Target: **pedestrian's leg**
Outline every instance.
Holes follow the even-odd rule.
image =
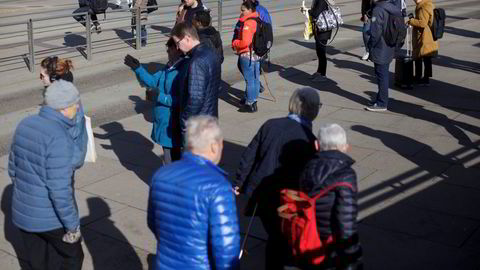
[[[370,20],[367,20],[363,25],[363,29],[362,34],[365,48],[365,52],[363,56],[362,55],[362,60],[368,60],[369,56],[368,46],[368,42],[370,37],[370,27],[371,25]]]
[[[31,270],[48,270],[48,243],[38,233],[34,233],[23,231],[25,230],[20,230],[23,241],[26,248],[26,254]]]
[[[64,234],[64,228],[53,230],[48,232],[42,233],[42,237],[47,240],[48,243],[53,246],[55,250],[61,257],[61,270],[81,270],[84,258],[84,254],[81,245],[81,240],[75,243],[67,243],[63,242],[62,238]]]
[[[383,107],[387,108],[388,104],[388,99],[389,77],[389,64],[376,64],[375,62],[374,66],[375,74],[377,78],[378,90],[377,96],[376,98],[376,102],[379,107]]]
[[[319,73],[323,76],[327,75],[326,74],[327,61],[326,56],[326,45],[325,45],[328,41],[329,40],[320,39],[316,36],[318,35],[316,33],[315,35],[316,53],[318,58],[318,62],[317,73]]]
[[[95,12],[91,9],[89,9],[89,13],[92,21],[95,26],[99,26],[101,24],[98,21],[97,14],[95,14]]]
[[[414,61],[415,63],[415,81],[419,83],[422,77],[422,65],[423,59],[421,58],[419,58]]]
[[[246,85],[246,104],[249,105],[253,104],[256,100],[257,92],[258,92],[256,79],[255,76],[255,65],[256,61],[252,61],[249,57],[239,57],[239,59]]]
[[[164,146],[162,147],[163,149],[163,155],[164,165],[166,165],[172,163],[172,149]]]
[[[86,17],[84,15],[80,15],[76,14],[79,13],[88,12],[90,8],[87,6],[81,6],[73,12],[73,18],[84,26],[86,25],[86,20],[85,22]]]
[[[264,65],[264,60],[262,60],[264,59],[260,60],[260,74],[261,76],[263,72],[264,72],[262,68]],[[259,93],[263,93],[265,89],[264,88],[264,87],[260,79],[259,80],[260,85],[259,92]]]
[[[425,78],[429,78],[432,77],[432,57],[428,56],[424,56],[426,57],[423,57],[423,60],[425,68],[424,76]]]
[[[147,45],[147,34],[146,25],[142,25],[141,28],[141,42],[143,47]]]

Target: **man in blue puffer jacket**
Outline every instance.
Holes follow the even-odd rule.
[[[60,79],[48,87],[45,96],[45,105],[40,110],[39,114],[27,117],[19,123],[13,138],[9,160],[8,171],[13,183],[12,208],[12,218],[13,224],[20,229],[23,240],[27,249],[27,257],[32,269],[48,269],[51,264],[62,265],[62,269],[81,269],[84,256],[80,242],[81,238],[79,216],[75,200],[72,180],[75,167],[74,160],[74,141],[68,130],[75,125],[75,118],[79,105],[80,96],[76,88],[69,82]]]
[[[191,117],[187,122],[187,151],[183,155],[182,159],[159,169],[154,175],[151,183],[148,208],[148,225],[156,237],[157,241],[157,249],[154,270],[178,270],[182,269],[195,270],[229,270],[238,268],[240,245],[240,239],[236,205],[231,184],[227,181],[225,172],[217,166],[221,158],[223,146],[223,137],[216,118],[205,115]]]
[[[181,94],[181,123],[182,135],[185,131],[185,124],[189,117],[203,114],[218,117],[218,100],[221,77],[221,64],[218,55],[214,49],[204,43],[200,43],[198,34],[195,28],[191,25],[182,22],[177,24],[171,31],[171,35],[177,46],[183,53],[190,57],[190,63],[187,72],[181,80],[179,89],[185,89]]]

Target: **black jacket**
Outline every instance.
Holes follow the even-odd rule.
[[[328,5],[326,1],[327,0],[313,0],[311,8],[309,11],[309,15],[312,16],[312,17],[314,21],[319,17],[320,13],[328,9]],[[322,32],[316,31],[317,29],[315,22],[313,27],[316,39],[319,40],[327,40],[331,38],[331,35],[332,31],[328,31]]]
[[[316,214],[317,228],[322,239],[326,239],[332,234],[336,240],[336,245],[331,251],[335,250],[344,266],[339,269],[344,269],[346,266],[359,265],[361,256],[361,247],[358,238],[357,229],[357,216],[358,212],[357,199],[357,180],[355,171],[351,167],[355,161],[341,151],[322,151],[316,153],[313,159],[308,162],[300,178],[300,189],[305,192],[311,197],[315,196],[322,190],[337,183],[344,182],[351,184],[353,189],[345,187],[337,187],[316,201]]]
[[[195,13],[201,10],[208,10],[206,6],[202,3],[203,2],[199,0],[197,1],[197,5],[195,8],[187,7],[185,6],[184,8],[186,11],[184,18],[184,22],[190,25],[192,25],[193,18]]]
[[[204,28],[197,31],[199,36],[200,42],[203,42],[210,45],[211,47],[215,49],[219,57],[220,61],[220,63],[223,63],[224,59],[223,50],[223,46],[220,34],[213,26],[211,26]]]
[[[271,119],[264,123],[244,152],[237,170],[234,185],[239,186],[242,192],[252,197],[253,201],[263,205],[263,200],[274,206],[278,205],[279,193],[280,189],[285,188],[293,188],[298,189],[298,178],[306,162],[311,159],[315,152],[314,145],[315,137],[310,129],[287,117],[282,118]]]
[[[181,119],[182,131],[185,132],[185,124],[189,117],[202,114],[218,117],[218,99],[221,76],[220,62],[214,49],[210,48],[207,44],[200,44],[194,47],[188,54],[190,60],[187,74],[183,75],[185,76],[180,86],[182,103],[181,110]]]
[[[361,9],[361,13],[362,15],[366,15],[370,18],[372,14],[373,6],[373,0],[362,0]]]

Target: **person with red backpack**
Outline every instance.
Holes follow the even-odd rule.
[[[248,112],[257,112],[257,100],[260,89],[260,58],[254,52],[252,48],[252,43],[257,27],[257,21],[254,19],[259,16],[256,11],[256,7],[252,1],[246,1],[241,4],[241,13],[238,22],[234,31],[234,36],[232,42],[232,48],[239,57],[237,64],[240,71],[244,77],[246,85],[245,96],[241,101],[242,105],[245,105],[245,110]]]
[[[306,193],[311,198],[325,190],[330,189],[327,193],[318,198],[315,203],[316,209],[316,223],[318,234],[324,246],[325,258],[320,265],[310,265],[301,269],[363,269],[362,258],[362,251],[358,235],[357,217],[358,213],[357,194],[357,180],[356,173],[351,167],[355,161],[346,154],[348,147],[345,130],[339,124],[325,124],[320,127],[315,145],[318,152],[306,165],[299,179],[300,190]]]

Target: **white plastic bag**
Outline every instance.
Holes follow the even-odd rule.
[[[87,148],[86,156],[84,161],[87,162],[96,162],[97,156],[95,148],[95,145],[93,133],[91,122],[91,118],[85,115],[85,124],[88,137]]]

